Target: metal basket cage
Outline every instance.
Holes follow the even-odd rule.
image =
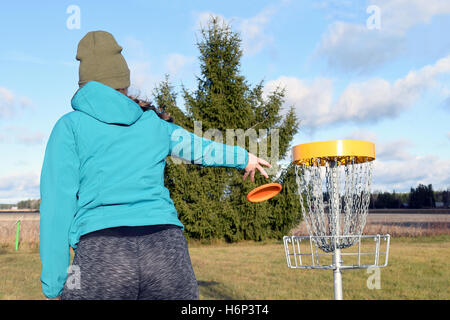
[[[339,236],[318,237],[312,236],[285,236],[283,239],[288,268],[309,269],[335,269],[338,267],[341,269],[363,269],[375,267],[386,267],[388,263],[390,235],[365,235],[353,236],[355,235]],[[339,266],[336,266],[334,256],[336,252],[326,252],[320,249],[318,242],[323,243],[324,239],[331,244],[344,240],[349,240],[349,237],[354,238],[350,241],[355,244],[353,247],[340,252],[340,260]],[[372,262],[367,264],[369,257]],[[354,263],[348,263],[349,260]]]

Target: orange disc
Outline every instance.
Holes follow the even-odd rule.
[[[247,196],[247,200],[251,202],[261,202],[269,199],[275,196],[281,191],[282,187],[279,183],[270,183],[258,187],[249,192]]]

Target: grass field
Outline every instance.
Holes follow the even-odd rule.
[[[286,300],[295,299],[333,299],[332,270],[296,270],[287,268],[282,242],[271,241],[266,243],[243,242],[235,244],[216,243],[207,245],[194,242],[190,243],[190,253],[199,286],[201,299],[281,299]],[[381,289],[367,289],[367,280],[369,276],[365,270],[343,270],[343,299],[450,299],[450,270],[447,265],[450,260],[450,235],[437,235],[426,237],[392,237],[391,242],[389,265],[381,270]],[[39,278],[40,268],[38,244],[24,244],[16,253],[12,245],[3,245],[0,249],[0,299],[42,299]]]

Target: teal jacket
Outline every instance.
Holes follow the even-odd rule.
[[[168,189],[164,185],[165,157],[171,156],[204,166],[229,167],[244,169],[248,161],[248,154],[246,150],[237,146],[229,146],[199,137],[174,124],[161,120],[152,109],[144,112],[138,104],[113,88],[92,80],[78,90],[72,99],[72,106],[74,110],[62,116],[54,125],[47,144],[40,179],[40,254],[42,267],[41,278],[43,294],[50,298],[59,296],[63,289],[70,263],[70,246],[75,250],[80,237],[87,233],[110,227],[167,224],[183,226],[179,219]]]

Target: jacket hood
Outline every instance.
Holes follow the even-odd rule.
[[[142,109],[137,103],[118,91],[108,86],[96,81],[90,81],[76,92],[71,101],[72,107],[75,110],[81,111],[102,122],[110,124],[114,124],[131,125],[139,119],[143,113]]]

